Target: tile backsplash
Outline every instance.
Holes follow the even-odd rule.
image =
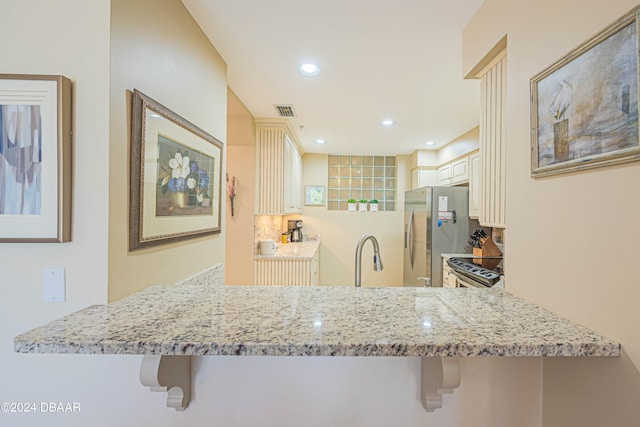
[[[266,239],[273,239],[277,242],[280,241],[282,232],[282,216],[276,215],[255,215],[254,226],[255,248],[257,248],[259,240]]]
[[[265,239],[274,239],[278,244],[281,243],[282,233],[286,231],[287,227],[287,221],[295,219],[304,219],[298,214],[291,215],[254,215],[254,253],[258,254],[258,241]],[[307,235],[303,233],[305,240],[314,240],[319,239],[319,235]]]

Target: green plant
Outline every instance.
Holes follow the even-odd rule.
[[[356,203],[356,199],[350,198],[352,199],[348,199],[347,202],[348,203]]]
[[[377,204],[379,203],[377,199],[373,199],[368,202],[371,204]]]
[[[365,199],[361,199],[359,202],[362,204],[366,204],[367,202],[367,200]]]

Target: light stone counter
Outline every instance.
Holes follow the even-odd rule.
[[[315,256],[320,244],[320,240],[308,240],[308,241],[288,243],[278,243],[278,250],[272,255],[255,255],[255,259],[297,259],[295,260],[311,259]]]
[[[173,285],[155,286],[108,305],[92,306],[15,337],[15,351],[25,353],[141,354],[150,355],[245,355],[268,356],[435,356],[446,357],[469,356],[619,356],[619,344],[505,292],[492,290],[425,288],[284,287],[222,286],[222,268],[218,267]]]

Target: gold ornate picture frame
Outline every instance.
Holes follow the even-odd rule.
[[[131,151],[130,236],[129,249],[133,250],[190,239],[221,232],[221,177],[223,145],[220,141],[195,125],[137,90],[133,90],[132,150]]]

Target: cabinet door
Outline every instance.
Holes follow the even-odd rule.
[[[320,257],[319,248],[311,262],[311,277],[310,282],[312,286],[319,286],[320,282],[319,280],[320,266]]]
[[[254,260],[254,270],[256,285],[261,286],[309,286],[312,281],[312,262],[308,259],[297,259],[273,258],[271,259],[258,259]]]
[[[452,181],[451,168],[451,164],[447,164],[443,166],[441,166],[438,170],[438,185],[443,186],[450,185]]]
[[[447,271],[443,271],[443,282],[442,286],[445,288],[456,288],[457,286],[457,280],[456,276]]]
[[[292,180],[293,176],[293,146],[287,137],[284,150],[283,171],[284,180],[283,187],[284,198],[283,196],[283,212],[290,212],[294,209],[293,202]]]
[[[433,186],[438,185],[438,171],[434,169],[421,169],[420,167],[412,169],[412,189],[414,189],[426,186]]]
[[[301,186],[302,176],[302,162],[299,154],[291,141],[287,138],[286,140],[284,154],[284,204],[283,209],[284,213],[299,213],[302,209],[302,190]]]
[[[477,219],[479,217],[480,209],[480,197],[481,191],[480,187],[481,167],[480,153],[474,153],[469,158],[469,217]]]
[[[294,209],[298,212],[301,212],[303,204],[302,177],[302,159],[298,151],[294,147],[293,151],[292,180],[292,197]]]
[[[469,181],[469,160],[468,156],[463,158],[452,162],[451,167],[451,174],[452,184],[457,184]]]
[[[257,127],[256,156],[256,214],[265,215],[280,215],[292,213],[300,213],[302,209],[302,161],[301,156],[292,140],[293,136],[280,124],[267,123],[264,127]]]

